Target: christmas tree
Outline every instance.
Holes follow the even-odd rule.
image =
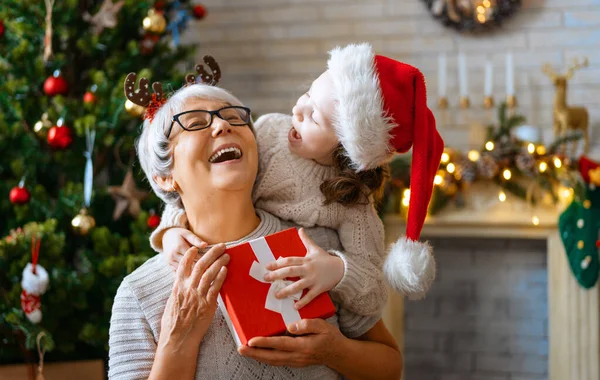
[[[46,361],[106,357],[109,322],[114,295],[123,278],[154,253],[149,247],[148,236],[159,220],[149,210],[158,208],[160,204],[143,183],[143,174],[135,162],[134,142],[139,133],[143,109],[126,102],[123,90],[124,77],[130,72],[161,82],[166,89],[181,87],[185,70],[190,68],[193,48],[179,46],[179,35],[191,18],[203,18],[204,8],[180,1],[94,0],[0,0],[0,177],[0,360],[0,364],[37,360],[34,349],[39,332],[45,332]],[[37,281],[46,271],[48,286],[35,290],[21,284],[24,272]]]

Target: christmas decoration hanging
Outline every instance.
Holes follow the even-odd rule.
[[[595,163],[583,155],[579,162],[579,171],[586,184],[585,195],[583,199],[574,200],[564,212],[559,216],[559,232],[564,245],[570,267],[578,283],[584,288],[592,288],[596,283],[599,276],[600,266],[598,257],[600,245],[599,235],[600,231],[600,188],[590,182],[592,176],[600,167],[600,163]]]
[[[148,194],[147,192],[138,190],[135,183],[131,167],[130,167],[127,172],[122,185],[118,187],[116,186],[111,186],[107,189],[112,196],[116,203],[113,215],[113,219],[116,220],[120,218],[126,209],[132,217],[137,217],[141,209],[140,203]]]
[[[55,149],[63,150],[67,148],[71,145],[73,138],[71,129],[68,126],[64,125],[64,121],[62,118],[57,121],[57,125],[53,126],[48,132],[47,139],[49,146]]]
[[[160,224],[161,219],[160,216],[156,215],[153,209],[150,212],[150,216],[148,217],[147,224],[149,228],[153,230],[157,228]]]
[[[180,31],[184,30],[188,23],[190,18],[188,10],[182,7],[180,2],[177,0],[175,0],[173,4],[174,14],[175,14],[172,20],[169,24],[167,28],[172,34],[172,43],[176,48],[179,44],[180,35]]]
[[[84,154],[86,158],[86,163],[84,175],[84,208],[82,208],[77,216],[73,219],[71,223],[75,233],[82,235],[87,235],[92,228],[95,227],[95,219],[86,211],[90,208],[93,182],[93,164],[92,157],[94,148],[95,136],[95,131],[90,132],[89,129],[86,129],[86,142],[87,148]]]
[[[9,197],[11,203],[20,205],[28,203],[30,199],[30,192],[24,187],[25,177],[19,182],[18,186],[13,187],[10,192]]]
[[[116,27],[117,23],[117,15],[119,11],[120,11],[124,4],[124,0],[122,0],[116,3],[112,3],[112,0],[104,0],[101,6],[99,11],[93,16],[86,12],[83,16],[84,20],[90,22],[93,26],[92,25],[93,32],[97,35],[101,34],[104,28],[112,28]]]
[[[145,107],[143,107],[132,102],[128,99],[127,99],[125,103],[125,108],[128,113],[132,116],[137,117],[139,117],[143,115],[145,111]]]
[[[0,20],[0,38],[2,38],[3,37],[5,32],[5,28],[4,24],[2,20]]]
[[[88,91],[84,94],[83,98],[83,102],[86,104],[93,104],[97,102],[97,99],[94,93],[90,91]]]
[[[44,83],[43,88],[46,95],[50,96],[61,95],[65,95],[68,91],[69,87],[67,82],[61,75],[59,70],[56,70],[53,74],[53,76],[47,78]]]
[[[167,23],[163,15],[159,12],[154,9],[150,9],[147,16],[143,20],[142,26],[145,31],[157,34],[161,34],[165,31]]]
[[[45,347],[42,347],[41,340],[46,336],[45,332],[42,331],[37,335],[36,340],[37,348],[38,352],[39,360],[38,368],[37,369],[36,380],[45,380],[43,373],[44,356],[46,351]]]
[[[199,20],[203,19],[206,15],[206,10],[204,6],[199,4],[193,7],[193,14],[195,19]]]
[[[158,35],[147,33],[140,42],[140,50],[143,55],[148,55],[153,53],[156,45],[160,38]]]
[[[44,41],[44,51],[43,58],[44,62],[48,62],[52,57],[53,53],[52,40],[52,13],[54,5],[55,0],[45,0],[46,14],[46,25]]]
[[[91,229],[92,229],[96,226],[95,220],[90,214],[89,216],[86,208],[82,208],[77,216],[74,217],[71,223],[75,233],[81,235],[87,235]]]
[[[47,113],[43,113],[40,120],[35,123],[34,126],[34,131],[38,136],[42,138],[46,138],[48,131],[52,126],[52,121],[51,123],[49,119]]]
[[[21,284],[22,289],[21,298],[21,306],[26,316],[32,323],[36,324],[40,322],[42,318],[41,303],[41,296],[46,292],[49,281],[49,277],[47,272],[38,262],[41,239],[36,241],[35,235],[32,238],[32,262],[27,264],[23,272]]]

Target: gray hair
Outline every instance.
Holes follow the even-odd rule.
[[[217,87],[199,83],[182,88],[173,94],[167,101],[156,113],[152,122],[148,120],[144,121],[141,134],[136,143],[137,152],[141,166],[155,194],[167,204],[180,204],[180,197],[177,191],[166,191],[159,187],[153,177],[159,177],[166,178],[170,176],[173,164],[173,146],[169,143],[169,139],[165,136],[165,132],[172,122],[172,116],[183,111],[183,106],[188,99],[194,98],[198,99],[224,102],[234,106],[244,106],[240,100],[224,89]],[[252,120],[249,126],[253,129]]]

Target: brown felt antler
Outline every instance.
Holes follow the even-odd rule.
[[[219,65],[213,57],[209,55],[205,55],[203,58],[204,63],[212,70],[212,75],[207,72],[202,64],[198,64],[194,67],[198,75],[199,73],[200,80],[204,83],[214,86],[218,83],[221,77],[221,71]],[[195,74],[188,74],[185,79],[188,85],[196,83],[196,78],[197,78]]]
[[[146,108],[152,99],[148,86],[148,79],[143,77],[139,80],[139,89],[136,89],[136,81],[137,77],[136,73],[131,73],[125,78],[124,89],[126,97],[132,102]],[[158,82],[154,82],[152,86],[154,93],[159,100],[163,98],[163,92],[162,85]]]

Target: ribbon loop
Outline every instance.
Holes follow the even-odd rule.
[[[283,280],[277,280],[270,282],[264,280],[264,275],[269,272],[265,267],[269,263],[276,260],[264,237],[249,242],[255,255],[258,260],[253,262],[249,272],[251,277],[261,282],[271,284],[268,291],[265,304],[265,309],[281,314],[283,320],[286,325],[299,321],[301,317],[299,313],[294,307],[295,302],[301,298],[302,293],[301,291],[279,300],[274,294],[293,283],[293,281]]]

